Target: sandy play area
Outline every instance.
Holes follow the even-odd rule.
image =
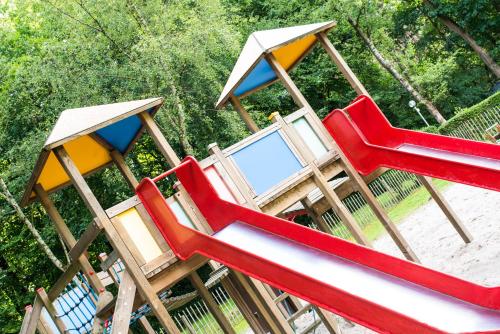
[[[461,218],[475,239],[466,245],[438,207],[432,200],[406,218],[398,227],[424,265],[474,282],[490,286],[500,285],[500,193],[453,183],[443,191],[446,198]],[[384,235],[374,242],[375,249],[397,256],[402,256],[394,243],[388,235]],[[343,334],[349,334],[374,333],[360,326],[347,324],[344,320],[339,319]],[[305,326],[311,319],[309,314],[301,319]],[[328,333],[324,327],[320,327],[316,330],[317,334]]]

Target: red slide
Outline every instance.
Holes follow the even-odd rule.
[[[367,175],[379,167],[387,167],[494,190],[500,191],[500,145],[443,136],[392,127],[379,108],[370,97],[361,95],[343,110],[333,110],[322,122],[356,169],[363,175]]]
[[[426,268],[420,265],[384,254],[314,230],[225,201],[220,198],[195,159],[188,156],[181,165],[153,179],[145,178],[137,188],[137,194],[175,254],[184,260],[197,253],[217,261],[225,265],[379,332],[388,333],[500,333],[500,287],[485,287]],[[172,211],[155,183],[174,172],[214,231],[213,235],[208,235],[181,224]]]

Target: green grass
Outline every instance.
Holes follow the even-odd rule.
[[[388,211],[388,215],[395,224],[399,224],[401,222],[409,215],[429,201],[432,198],[424,187],[419,187],[412,193],[399,203]],[[368,225],[367,223],[363,230],[370,241],[376,239],[385,232],[385,230],[375,217]],[[433,183],[439,191],[447,187],[450,183],[447,181],[434,179]],[[367,206],[362,208],[362,210],[370,210]]]

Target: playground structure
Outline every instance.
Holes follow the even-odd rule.
[[[48,333],[65,332],[71,324],[65,311],[53,306],[58,300],[68,294],[64,289],[77,277],[86,300],[91,300],[94,307],[83,301],[81,308],[93,312],[93,319],[74,327],[92,324],[91,332],[126,332],[131,321],[139,321],[146,331],[153,332],[142,311],[147,307],[169,333],[180,333],[181,329],[168,312],[168,289],[184,277],[189,279],[207,305],[224,333],[235,332],[195,270],[208,263],[214,270],[227,270],[218,263],[198,254],[191,256],[182,252],[183,245],[198,249],[194,241],[166,244],[180,235],[169,235],[165,228],[166,220],[160,221],[148,213],[143,202],[136,195],[108,209],[102,207],[85,181],[85,177],[105,167],[116,166],[133,190],[139,184],[123,159],[146,129],[172,169],[182,164],[152,118],[163,102],[161,98],[146,100],[67,110],[63,112],[44,146],[22,201],[23,206],[39,199],[70,250],[71,265],[47,293],[40,288],[32,308],[28,308],[21,333],[33,333],[37,326],[43,326]],[[319,190],[322,203],[336,212],[358,243],[367,246],[371,245],[340,199],[354,190],[358,190],[408,260],[419,260],[377,201],[366,184],[385,171],[377,169],[363,178],[339,148],[287,73],[318,43],[322,45],[358,94],[368,94],[325,35],[334,25],[333,21],[318,24],[257,32],[250,36],[218,102],[220,108],[230,100],[253,135],[223,150],[213,143],[209,148],[211,155],[200,163],[209,182],[199,176],[201,189],[214,187],[216,194],[209,192],[208,197],[218,203],[218,196],[252,216],[265,217],[281,225],[283,221],[244,208],[240,205],[272,215],[283,215],[284,211],[300,202],[323,232],[331,232],[308,199],[310,192]],[[401,329],[396,326],[400,321],[395,311],[386,322],[392,325],[366,322],[367,312],[351,316],[340,304],[330,305],[318,296],[307,295],[336,290],[312,279],[307,292],[256,274],[256,268],[236,267],[251,278],[231,269],[220,281],[255,333],[293,333],[292,321],[313,308],[320,318],[303,332],[313,330],[322,322],[331,333],[339,333],[336,321],[329,312],[316,306],[321,306],[377,329]],[[222,221],[229,222],[231,216],[209,218],[198,201],[206,193],[195,195],[184,179],[177,186],[177,193],[165,200],[158,196],[168,215],[168,224],[179,222],[183,235],[207,236],[220,230]],[[272,115],[273,124],[260,131],[238,100],[278,80],[282,82],[300,108],[285,118],[276,113]],[[79,240],[72,235],[48,195],[70,184],[76,188],[94,218]],[[107,273],[96,273],[84,252],[100,232],[104,234],[114,249],[100,266]],[[427,178],[418,176],[466,243],[472,238],[457,216]],[[382,258],[395,265],[415,269],[409,264],[364,248],[337,241],[324,241],[337,243],[347,250]],[[288,223],[283,230],[272,230],[284,241],[291,231],[310,233],[313,238],[325,238],[324,234],[309,232],[296,224]],[[427,273],[458,284],[463,288],[483,289],[422,268]],[[348,177],[334,190],[328,181],[345,171]],[[106,289],[107,284],[118,284],[118,294],[114,298]],[[210,253],[203,254],[229,265],[231,261]],[[445,293],[470,301],[471,296],[457,295],[441,287]],[[196,170],[193,162],[177,170]],[[471,302],[487,307],[498,307],[475,300]],[[294,294],[310,302],[304,305]],[[403,280],[414,279],[401,273]],[[436,287],[424,284],[422,290]],[[273,284],[273,288],[254,278]],[[493,311],[492,323],[497,320]],[[118,264],[123,270],[114,270]]]

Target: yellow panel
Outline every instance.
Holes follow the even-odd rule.
[[[309,35],[305,37],[282,47],[274,51],[273,50],[273,54],[280,64],[287,70],[303,55],[316,40],[316,37],[313,35]]]
[[[111,160],[108,150],[101,145],[89,136],[86,135],[78,138],[66,143],[63,145],[71,158],[75,163],[81,173],[84,174],[100,167],[110,162]],[[69,178],[52,151],[47,160],[37,181],[37,183],[41,183],[43,187],[47,192],[69,181]]]
[[[117,216],[119,222],[143,257],[146,263],[154,259],[162,254],[162,251],[135,208],[125,211]]]

